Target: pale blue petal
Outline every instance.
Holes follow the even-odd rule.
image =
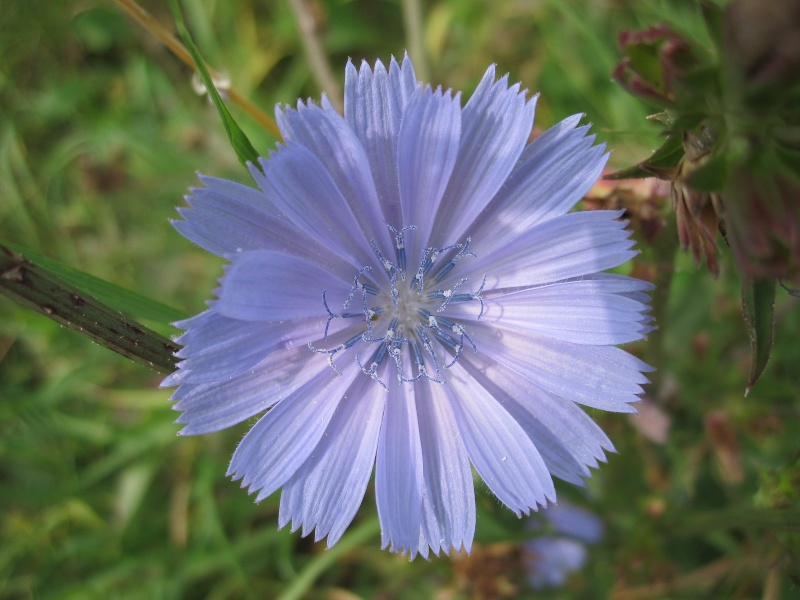
[[[604,528],[602,520],[587,510],[567,503],[549,506],[543,513],[545,517],[559,533],[572,537],[587,543],[598,543],[602,537]]]
[[[509,238],[505,246],[490,253],[484,252],[481,240],[473,240],[473,248],[478,257],[468,262],[459,263],[458,277],[467,277],[480,281],[483,275],[487,275],[487,289],[501,289],[537,285],[590,274],[620,265],[637,254],[632,248],[635,242],[630,239],[631,232],[625,229],[626,222],[617,220],[622,211],[587,211],[564,215],[550,220],[530,229],[520,236]]]
[[[308,357],[313,355],[306,345],[294,348],[273,352],[263,360],[240,375],[216,382],[199,384],[187,383],[181,384],[171,397],[175,402],[172,409],[183,412],[175,422],[187,425],[181,430],[180,435],[195,435],[217,431],[230,427],[264,411],[314,377],[331,370],[326,361],[311,362]]]
[[[307,341],[318,336],[325,328],[327,318],[300,319],[263,323],[236,320],[220,315],[211,308],[191,320],[184,321],[182,326],[188,328],[188,332],[174,340],[184,346],[175,354],[180,358],[179,369],[190,373],[180,379],[185,383],[205,383],[230,378],[243,372],[262,360],[271,352],[298,344],[305,345]]]
[[[477,219],[470,232],[475,241],[487,239],[486,252],[493,251],[503,240],[519,236],[536,224],[567,213],[588,191],[601,174],[608,157],[604,145],[593,146],[594,135],[587,136],[588,126],[576,127],[582,115],[574,115],[552,127],[526,147],[508,180]]]
[[[381,525],[382,548],[389,547],[391,551],[407,553],[413,558],[418,551],[420,531],[423,484],[423,467],[418,418],[414,399],[415,387],[397,382],[397,378],[393,376],[388,381],[389,389],[383,424],[378,445],[375,484],[378,514]]]
[[[611,346],[589,346],[530,336],[497,326],[489,326],[476,321],[470,325],[469,332],[481,352],[513,370],[544,389],[564,398],[592,407],[614,412],[636,412],[629,404],[639,400],[638,395],[643,392],[641,384],[647,383],[647,378],[640,371],[651,370],[646,364],[618,348]]]
[[[498,400],[526,432],[540,453],[549,470],[554,476],[582,486],[582,479],[591,476],[588,467],[597,467],[599,461],[605,461],[605,451],[613,451],[614,447],[603,431],[571,400],[554,395],[542,389],[523,376],[483,354],[466,354],[460,359],[464,367],[474,379]]]
[[[644,313],[653,309],[649,304],[651,300],[649,293],[656,288],[652,283],[639,279],[612,273],[597,273],[546,284],[541,287],[574,291],[587,294],[595,293],[600,294],[616,294],[644,305]]]
[[[231,181],[205,176],[200,176],[201,181],[206,187],[190,189],[191,194],[185,197],[189,206],[177,209],[185,221],[172,221],[177,230],[188,239],[209,251],[221,256],[226,254],[244,250],[265,249],[275,234],[280,235],[285,226],[281,224],[279,213],[271,204],[267,197],[261,190]]]
[[[242,479],[242,487],[247,487],[250,494],[257,491],[256,502],[261,501],[282,486],[302,465],[312,453],[324,434],[337,407],[356,376],[354,368],[340,375],[331,369],[327,369],[275,405],[265,416],[261,418],[245,436],[237,447],[227,473],[235,480]]]
[[[542,536],[526,544],[525,547],[533,556],[528,565],[530,582],[535,588],[558,587],[564,584],[569,574],[578,570],[584,565],[588,557],[588,551],[584,545],[576,541],[560,537]]]
[[[429,548],[437,555],[441,552],[449,553],[450,549],[470,551],[475,528],[475,500],[472,473],[467,452],[453,414],[446,386],[434,384],[418,386],[416,392],[417,413],[419,418],[424,478],[421,555],[426,556]]]
[[[508,87],[508,74],[495,83],[495,68],[491,65],[463,110],[461,143],[456,164],[436,218],[435,234],[431,245],[442,247],[460,240],[467,229],[505,183],[525,146],[532,128],[536,101],[526,101],[526,91],[520,91],[519,83]]]
[[[451,405],[466,448],[473,465],[491,491],[518,516],[550,501],[555,501],[555,491],[551,476],[538,451],[528,436],[518,423],[495,398],[476,382],[457,362],[450,370],[448,384],[451,388]]]
[[[280,504],[279,528],[292,521],[292,532],[301,527],[304,536],[314,530],[316,542],[326,536],[328,548],[336,543],[354,517],[361,503],[373,470],[386,397],[386,392],[367,377],[359,377],[343,397],[320,442],[306,461],[283,487]]]
[[[655,286],[647,281],[627,276],[611,273],[596,273],[594,274],[549,283],[542,286],[544,287],[578,291],[582,293],[621,294],[637,301],[641,298],[650,299],[647,295],[639,296],[639,292],[648,292],[654,290]]]
[[[248,321],[277,321],[289,319],[326,316],[322,295],[326,290],[330,298],[345,298],[350,291],[351,283],[343,281],[324,268],[292,255],[269,251],[251,251],[231,257],[233,261],[227,268],[217,292],[219,299],[212,305],[221,315]]]
[[[503,327],[534,335],[583,344],[602,345],[616,345],[641,339],[648,309],[647,305],[620,295],[583,291],[588,287],[581,282],[570,282],[564,284],[534,288],[491,298],[486,301],[482,320],[487,323],[502,323]]]
[[[364,61],[358,71],[348,60],[345,76],[345,117],[365,149],[383,213],[388,223],[399,224],[402,218],[397,175],[397,148],[402,115],[408,101],[417,85],[412,65],[406,56],[401,69],[393,58],[388,73],[380,61],[376,61],[374,73]]]
[[[374,237],[385,243],[390,241],[384,222],[385,218],[379,203],[367,153],[350,125],[323,96],[323,107],[298,103],[297,111],[287,107],[286,112],[276,111],[277,121],[287,145],[300,144],[312,152],[330,175],[358,225],[363,239],[368,240]],[[324,206],[333,200],[324,196],[313,198],[315,204]],[[326,207],[331,211],[342,210],[332,204]],[[349,235],[354,236],[357,232],[350,230]]]
[[[460,140],[461,126],[460,95],[453,96],[448,92],[443,94],[440,89],[433,91],[428,87],[418,89],[412,97],[403,115],[398,144],[398,169],[400,197],[402,206],[403,225],[419,227],[412,235],[414,252],[410,256],[411,264],[417,264],[421,259],[421,252],[427,246],[435,216],[457,159]]]
[[[622,295],[636,301],[644,304],[649,303],[651,299],[650,295],[645,292],[625,292],[620,295]],[[652,310],[652,307],[649,308]]]
[[[398,99],[401,106],[405,107],[416,88],[419,84],[412,64],[406,53],[400,66],[393,57],[391,61],[389,73],[390,86],[393,93]]]
[[[172,221],[173,226],[189,240],[207,250],[220,256],[225,256],[244,251],[264,249],[283,251],[318,262],[345,277],[352,277],[353,268],[318,242],[299,230],[283,216],[264,191],[223,179],[200,176],[200,180],[207,187],[191,189],[192,195],[186,196],[188,206],[177,209],[185,221]]]
[[[268,161],[262,159],[263,174],[253,170],[254,178],[270,197],[276,206],[292,225],[317,242],[327,253],[335,255],[351,264],[356,272],[365,265],[367,260],[373,260],[373,252],[358,223],[357,217],[323,163],[308,149],[298,143],[282,147],[273,153]]]

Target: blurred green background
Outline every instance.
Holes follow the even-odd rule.
[[[479,514],[474,554],[413,561],[381,551],[371,490],[349,533],[332,551],[277,526],[277,494],[258,505],[223,474],[236,443],[252,423],[201,438],[178,438],[168,391],[156,388],[161,377],[0,296],[0,598],[398,598],[761,598],[800,598],[800,453],[800,352],[798,300],[778,291],[774,354],[763,378],[747,398],[743,397],[751,347],[741,316],[738,279],[725,249],[718,280],[674,248],[674,228],[668,225],[653,245],[644,244],[636,273],[675,272],[658,313],[659,334],[630,349],[659,368],[641,417],[593,413],[619,449],[582,489],[558,483],[559,496],[591,509],[604,521],[607,533],[583,570],[558,589],[535,592],[529,587],[521,542],[532,535],[479,484]],[[221,272],[221,261],[185,241],[168,224],[197,171],[249,182],[230,147],[212,105],[192,90],[191,71],[110,1],[7,0],[0,25],[0,237],[191,313],[202,310]],[[579,111],[614,151],[611,165],[623,168],[643,158],[659,144],[657,125],[645,119],[649,111],[611,82],[610,71],[618,60],[617,33],[666,21],[702,43],[705,34],[695,2],[644,0],[446,0],[419,2],[420,24],[405,21],[401,0],[319,0],[306,5],[339,90],[347,58],[387,61],[408,49],[425,80],[471,94],[489,63],[540,96],[536,124],[541,129]],[[308,60],[290,0],[184,1],[187,22],[208,63],[229,75],[235,88],[271,114],[273,105],[321,95],[321,85]],[[260,152],[266,153],[276,140],[235,106],[232,112]],[[142,2],[170,30],[173,22],[166,2]],[[168,336],[177,333],[167,325],[146,323]],[[668,200],[655,205],[669,219]]]

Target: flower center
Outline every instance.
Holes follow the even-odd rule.
[[[398,230],[387,224],[394,237],[394,258],[390,259],[382,253],[374,238],[370,243],[384,271],[378,278],[371,267],[364,267],[355,275],[349,295],[343,300],[341,312],[334,312],[324,290],[322,294],[323,305],[328,315],[323,340],[327,340],[331,322],[337,319],[352,319],[355,326],[344,328],[346,339],[332,349],[316,348],[309,342],[309,348],[315,352],[328,355],[330,366],[341,374],[333,359],[341,352],[352,350],[355,361],[362,372],[388,390],[384,379],[394,373],[400,383],[411,383],[424,379],[444,384],[442,369],[448,369],[458,361],[466,343],[477,353],[477,348],[459,318],[447,314],[449,306],[472,301],[480,306],[476,319],[480,319],[484,310],[483,292],[486,275],[477,291],[466,291],[467,278],[462,278],[449,288],[440,285],[462,258],[477,256],[468,250],[471,239],[467,238],[463,244],[455,244],[441,248],[426,248],[416,269],[408,269],[405,233],[416,230],[417,226],[408,226]]]

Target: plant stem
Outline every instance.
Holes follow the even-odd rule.
[[[191,56],[182,43],[168,30],[134,0],[115,0],[116,4],[145,29],[153,35],[184,63],[194,69],[196,68]],[[230,100],[236,104],[280,140],[282,137],[274,119],[251,102],[232,87],[226,90]],[[211,77],[217,81],[219,77],[216,72],[211,71]]]
[[[166,374],[174,371],[178,359],[173,355],[179,348],[170,340],[103,304],[83,291],[68,284],[43,268],[27,260],[9,248],[0,244],[0,292],[26,307],[30,308],[112,350],[134,361]]]

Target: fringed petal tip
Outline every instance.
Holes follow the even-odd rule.
[[[418,546],[403,547],[394,545],[390,542],[382,544],[381,549],[396,554],[407,557],[409,562],[413,562],[418,557],[430,562],[434,557],[449,556],[452,554],[458,554],[462,552],[468,555],[471,554],[472,542],[467,543],[459,542],[457,547],[455,544],[449,544],[444,541],[435,546],[431,543],[425,540],[421,540]]]
[[[159,384],[159,388],[168,388],[175,387],[179,385],[184,374],[178,369],[163,379]]]

